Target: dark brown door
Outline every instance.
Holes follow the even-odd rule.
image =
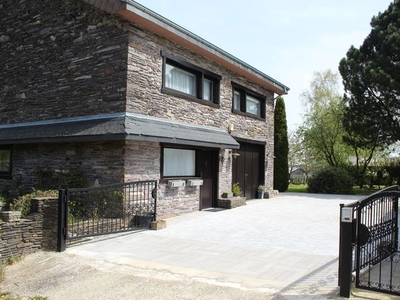
[[[240,143],[240,148],[241,149],[234,151],[241,155],[237,156],[233,156],[233,165],[232,184],[238,182],[242,190],[242,195],[247,199],[257,198],[257,189],[258,185],[264,182],[264,169],[265,171],[264,162],[264,146],[262,145],[246,143]]]
[[[218,151],[214,150],[200,150],[199,153],[199,160],[198,160],[200,171],[201,178],[203,179],[203,184],[200,188],[200,210],[212,207],[214,207],[216,202],[216,189],[218,177]]]

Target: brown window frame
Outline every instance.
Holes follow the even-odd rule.
[[[161,92],[196,102],[206,105],[219,108],[220,106],[220,86],[221,76],[190,63],[163,51],[160,52],[163,58],[162,87]],[[180,91],[166,86],[166,69],[167,65],[169,65],[191,74],[195,76],[196,80],[196,84],[195,95],[193,95],[186,93]],[[211,98],[213,99],[207,100],[204,99],[204,84],[205,80],[211,81],[212,85],[212,89]]]
[[[266,120],[266,96],[260,94],[254,91],[236,83],[232,81],[232,112],[238,114],[258,119],[262,120]],[[259,115],[252,113],[248,112],[246,107],[247,101],[247,95],[260,101],[260,113]],[[235,91],[240,94],[240,109],[235,109]]]

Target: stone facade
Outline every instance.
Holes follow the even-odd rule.
[[[67,184],[70,182],[77,182],[82,176],[85,181],[85,186],[94,186],[96,182],[103,185],[116,183],[120,183],[124,181],[124,161],[125,141],[110,141],[107,142],[69,143],[47,144],[29,144],[15,145],[13,148],[13,180],[5,180],[0,180],[0,187],[4,184],[13,185],[13,181],[18,181],[22,186],[33,187],[43,189],[58,189],[61,187],[83,187]]]
[[[160,180],[160,171],[161,167],[160,162],[160,158],[161,148],[159,143],[151,143],[143,142],[127,141],[125,152],[126,157],[130,157],[125,162],[125,181]],[[161,180],[158,188],[157,211],[157,217],[169,217],[191,212],[199,210],[199,197],[200,187],[188,187],[170,188]]]
[[[126,24],[121,20],[80,1],[72,0],[59,0],[45,1],[5,0],[0,3],[0,66],[0,112],[2,124],[42,120],[125,111],[128,30]]]
[[[241,76],[205,57],[135,24],[96,8],[80,0],[57,0],[36,2],[21,0],[5,0],[0,5],[0,56],[4,58],[0,62],[0,104],[1,124],[5,124],[123,112],[133,113],[226,130],[231,123],[234,127],[233,137],[244,141],[265,143],[265,184],[267,191],[273,187],[273,129],[274,92]],[[63,186],[74,187],[67,180],[72,171],[79,170],[84,178],[86,186],[101,185],[131,181],[159,180],[157,218],[192,212],[199,209],[200,187],[169,188],[161,177],[161,144],[156,142],[133,141],[128,139],[115,141],[29,144],[24,143],[13,145],[12,154],[12,180],[0,180],[0,184],[12,184],[17,179],[24,185],[56,189]],[[166,52],[196,66],[220,75],[220,105],[207,105],[162,92],[162,77],[163,61],[162,52]],[[232,81],[266,97],[266,119],[254,118],[241,114],[232,113]],[[232,159],[231,150],[221,148],[219,152],[218,195],[232,188]]]
[[[273,156],[273,122],[274,100],[272,92],[242,77],[204,57],[188,50],[164,38],[137,26],[130,26],[129,33],[128,80],[127,89],[127,111],[194,124],[210,126],[227,130],[229,124],[233,124],[235,129],[233,136],[251,141],[266,142],[265,161]],[[221,76],[220,89],[220,107],[216,107],[205,105],[161,92],[163,59],[160,51],[165,51],[192,64]],[[232,82],[242,85],[266,97],[266,120],[259,119],[232,113],[232,101],[233,95]],[[225,164],[220,167],[220,191],[231,188],[231,167],[226,159]],[[267,189],[271,189],[273,185],[272,175],[273,171],[273,162],[266,163],[265,182]],[[227,151],[221,151],[220,155],[228,157]]]

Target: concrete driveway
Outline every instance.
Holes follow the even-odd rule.
[[[159,231],[145,231],[137,233],[121,235],[80,245],[69,247],[66,252],[70,254],[121,265],[133,265],[156,270],[165,270],[177,274],[183,274],[204,282],[262,291],[267,295],[278,297],[288,297],[292,296],[325,298],[337,294],[337,270],[339,223],[339,204],[351,202],[361,198],[356,196],[345,196],[284,193],[272,199],[254,200],[247,201],[247,205],[230,210],[220,209],[212,209],[173,218],[167,220],[167,228]]]

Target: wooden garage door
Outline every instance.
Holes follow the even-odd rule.
[[[242,190],[242,195],[247,199],[257,198],[257,187],[264,182],[265,167],[264,163],[265,151],[265,146],[257,144],[245,143],[240,142],[240,149],[235,151],[241,155],[237,156],[233,156],[233,165],[232,184],[238,182]]]

